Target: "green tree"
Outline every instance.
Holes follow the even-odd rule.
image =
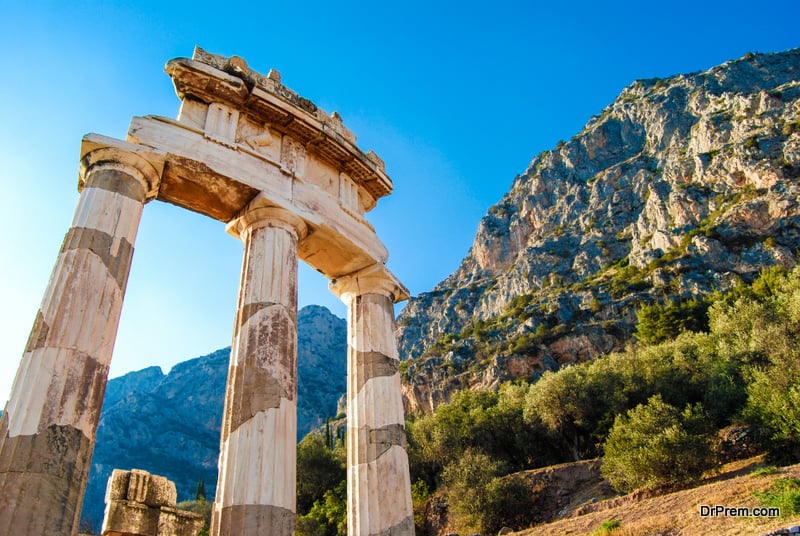
[[[199,534],[199,536],[207,536],[209,532],[213,503],[208,501],[204,498],[194,500],[181,502],[176,505],[177,509],[191,512],[203,516],[204,520],[204,525]]]
[[[491,478],[486,487],[485,496],[486,505],[479,516],[479,522],[482,534],[496,534],[504,526],[519,528],[528,527],[534,523],[534,497],[531,489],[523,477],[518,474],[513,474],[507,476]]]
[[[526,383],[515,383],[507,382],[500,387],[497,402],[494,406],[487,408],[487,433],[493,440],[483,444],[484,450],[489,456],[504,462],[510,471],[517,471],[550,465],[561,461],[562,451],[551,441],[547,428],[539,421],[528,422],[524,419],[526,402],[530,386]]]
[[[794,462],[800,459],[800,268],[796,268],[791,273],[780,278],[772,274],[768,284],[764,284],[769,290],[767,297],[754,304],[738,302],[728,311],[729,316],[737,318],[736,330],[746,348],[736,347],[741,352],[755,351],[762,359],[752,359],[745,370],[748,399],[744,412],[745,417],[755,427],[763,445],[778,462]]]
[[[655,395],[644,405],[640,405],[623,415],[617,417],[605,443],[602,473],[616,489],[627,492],[639,488],[648,488],[690,482],[699,478],[703,472],[714,467],[716,463],[712,451],[712,429],[710,421],[704,414],[701,405],[687,406],[683,412],[663,401],[660,395]]]
[[[487,486],[496,477],[504,472],[504,468],[501,463],[478,451],[470,449],[460,455],[457,461],[447,465],[443,472],[442,477],[447,489],[448,504],[453,524],[458,528],[464,531],[484,531],[484,516],[488,506],[489,500],[487,493]]]
[[[592,366],[591,362],[567,367],[555,372],[546,372],[528,391],[524,413],[525,421],[534,426],[539,421],[564,453],[570,453],[560,461],[578,460],[597,455],[596,445],[598,438],[609,427],[618,408],[623,404],[621,379],[617,371],[609,367]]]
[[[430,488],[435,489],[439,484],[438,480],[444,467],[456,459],[468,448],[481,448],[487,440],[490,446],[495,440],[492,436],[492,425],[486,411],[497,404],[499,394],[494,392],[465,390],[455,393],[449,403],[440,405],[435,413],[412,417],[407,424],[409,440],[408,448],[413,481],[422,478]]]
[[[503,476],[507,470],[503,463],[471,448],[460,456],[458,460],[448,465],[443,472],[443,479],[446,485],[449,509],[449,519],[453,525],[464,532],[495,533],[505,525],[524,527],[532,523],[533,507],[532,491],[521,476],[515,475]]]
[[[510,471],[517,471],[560,461],[557,449],[548,438],[547,431],[541,423],[535,424],[527,423],[523,418],[528,385],[503,384],[498,392],[474,391],[467,390],[456,393],[450,403],[439,406],[434,414],[412,416],[407,423],[409,442],[408,449],[413,481],[423,479],[430,489],[437,489],[442,471],[447,466],[457,461],[465,450],[472,449],[500,462]]]
[[[207,498],[206,493],[205,484],[203,479],[200,479],[197,484],[195,498],[197,500],[206,500]]]
[[[708,324],[707,311],[710,304],[706,301],[693,298],[685,301],[670,301],[665,304],[656,304],[643,306],[637,313],[637,319],[636,336],[639,341],[645,344],[656,344],[676,337],[684,331],[703,332],[708,330]]]
[[[297,536],[347,536],[347,514],[346,481],[342,481],[333,488],[325,491],[322,499],[315,501],[309,512],[305,515],[299,516],[297,520],[296,531]]]
[[[335,449],[330,449],[326,444],[324,435],[320,432],[310,432],[297,446],[297,510],[299,515],[308,514],[315,502],[323,500],[326,492],[333,489],[346,479],[346,454],[344,448],[339,444]]]

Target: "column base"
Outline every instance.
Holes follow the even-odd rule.
[[[51,425],[41,432],[31,435],[8,436],[7,416],[4,414],[0,428],[2,440],[0,447],[0,534],[18,535],[31,534],[72,534],[78,523],[77,517],[84,490],[85,480],[92,454],[92,442],[78,429],[71,426]]]
[[[215,524],[219,527],[211,533],[223,535],[240,536],[267,534],[275,536],[290,536],[295,534],[296,514],[288,509],[270,505],[233,505],[222,508],[218,515],[215,511]]]

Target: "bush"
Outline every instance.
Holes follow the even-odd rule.
[[[603,522],[598,529],[592,532],[590,536],[603,536],[611,534],[617,529],[621,527],[621,521],[617,519],[611,519]]]
[[[792,463],[800,459],[800,353],[798,344],[800,340],[800,269],[796,268],[788,274],[780,268],[774,267],[764,271],[747,292],[739,292],[739,299],[722,301],[711,309],[712,329],[721,336],[720,348],[741,364],[746,382],[747,403],[743,411],[744,417],[754,429],[758,438],[773,460],[782,463]]]
[[[489,482],[503,471],[502,465],[485,454],[472,450],[468,450],[461,455],[457,462],[447,465],[444,469],[442,476],[444,483],[448,489],[448,500],[449,510],[454,525],[465,532],[474,531],[482,532],[483,517],[486,513],[488,504],[486,489]]]
[[[637,313],[636,338],[644,344],[657,344],[674,338],[684,331],[703,332],[708,331],[708,320],[707,313],[709,305],[706,301],[691,299],[683,302],[672,301],[664,305],[656,304],[642,307]]]
[[[431,496],[431,492],[425,480],[419,479],[411,487],[411,493],[415,526],[419,528],[424,526],[425,522],[426,511],[427,503]]]
[[[309,434],[297,445],[297,509],[299,516],[308,513],[315,502],[323,500],[326,491],[333,489],[342,481],[346,480],[346,454],[342,446],[332,449],[328,446],[322,433],[316,431]]]
[[[748,387],[749,398],[744,413],[749,422],[756,427],[757,436],[770,454],[771,459],[780,463],[793,463],[800,459],[800,389],[797,382],[800,381],[800,369],[796,356],[793,363],[754,368],[750,372],[750,383]]]
[[[683,412],[663,401],[659,394],[649,398],[647,405],[639,405],[624,416],[617,417],[605,443],[605,455],[603,460],[602,473],[616,489],[627,492],[640,488],[648,488],[692,482],[698,479],[704,471],[714,467],[715,463],[712,451],[710,422],[703,413],[701,405],[687,406]]]
[[[558,461],[552,455],[554,449],[550,445],[541,426],[532,426],[526,423],[523,416],[527,386],[506,384],[497,392],[463,390],[455,393],[449,403],[440,405],[435,413],[411,418],[407,424],[408,450],[413,481],[423,479],[431,490],[436,489],[443,469],[459,461],[463,452],[469,450],[482,453],[494,460],[500,460],[510,471],[517,471]]]
[[[176,506],[177,509],[194,513],[203,516],[204,520],[204,526],[199,535],[208,535],[213,507],[213,502],[208,502],[204,497],[193,500],[180,502]]]
[[[504,472],[503,464],[482,453],[470,449],[458,461],[445,467],[443,478],[448,488],[448,500],[451,520],[455,526],[466,532],[474,531],[483,534],[496,533],[505,525],[520,527],[527,527],[533,520],[533,503],[531,491],[524,479],[517,475],[501,476]]]
[[[524,416],[531,427],[539,424],[545,428],[554,446],[561,450],[561,461],[574,461],[597,456],[596,444],[599,437],[603,437],[613,421],[614,415],[624,406],[623,377],[619,372],[608,367],[608,360],[604,360],[565,367],[557,372],[545,372],[539,380],[530,387],[526,400]]]
[[[346,482],[342,481],[335,488],[328,490],[324,493],[323,499],[315,502],[308,514],[297,517],[296,536],[347,536],[347,519]]]
[[[504,526],[514,527],[518,529],[524,528],[533,524],[535,511],[532,490],[522,477],[515,474],[491,479],[487,485],[485,493],[486,505],[478,519],[482,534],[496,534]]]

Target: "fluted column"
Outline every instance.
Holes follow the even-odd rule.
[[[413,510],[410,492],[410,478],[406,446],[405,423],[400,385],[399,360],[396,342],[393,303],[408,298],[405,289],[381,264],[366,269],[333,282],[331,288],[348,306],[347,454],[348,474],[348,536],[414,536]]]
[[[82,161],[81,194],[71,227],[66,235],[22,358],[8,404],[0,422],[0,535],[76,535],[104,393],[136,236],[144,203],[159,181],[158,173],[147,161],[133,154],[111,148],[91,151]]]
[[[297,243],[305,236],[306,227],[302,220],[283,209],[255,206],[229,225],[229,230],[244,241],[244,257],[222,425],[218,484],[211,532],[215,535],[236,536],[267,534],[278,536],[294,534],[296,511],[297,318]]]

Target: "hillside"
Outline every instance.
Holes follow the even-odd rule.
[[[82,517],[94,526],[99,526],[103,515],[106,482],[113,468],[139,468],[167,477],[176,483],[179,500],[193,499],[198,481],[204,480],[210,500],[216,487],[219,437],[230,351],[229,347],[204,356],[177,364],[165,376],[159,367],[150,367],[109,381],[100,420]],[[298,439],[336,414],[338,400],[346,392],[346,322],[321,306],[307,306],[298,311]]]
[[[544,371],[620,349],[631,339],[638,309],[647,304],[687,299],[729,289],[740,281],[751,282],[765,266],[793,267],[800,244],[800,48],[777,54],[750,54],[703,72],[634,82],[571,139],[535,157],[526,171],[514,179],[509,192],[482,218],[472,246],[458,270],[431,290],[413,298],[398,319],[406,408],[430,411],[462,388],[494,388],[510,378],[535,379]]]
[[[800,465],[776,469],[765,465],[762,455],[729,463],[717,472],[709,473],[703,481],[690,488],[657,490],[639,490],[626,495],[616,494],[599,473],[600,460],[591,460],[564,464],[520,473],[533,499],[532,503],[538,517],[536,526],[514,533],[513,523],[508,534],[523,536],[548,536],[554,534],[597,535],[614,534],[621,536],[692,536],[701,534],[726,535],[758,535],[800,524],[800,514],[782,512],[781,517],[764,519],[726,516],[700,516],[700,505],[756,508],[764,504],[753,494],[768,491],[778,479],[796,479],[800,477]],[[425,512],[429,533],[454,533],[448,525],[447,508],[428,508]],[[605,524],[617,524],[617,529],[606,533],[599,529]],[[446,504],[446,497],[432,501],[440,505]]]
[[[758,518],[727,516],[700,516],[700,505],[755,508],[762,505],[753,493],[768,491],[776,480],[789,478],[800,479],[800,465],[782,468],[773,473],[765,474],[754,471],[759,463],[757,459],[732,465],[719,476],[709,478],[706,484],[694,488],[662,494],[635,492],[629,495],[590,504],[560,520],[515,533],[520,536],[542,536],[556,534],[586,535],[598,530],[604,522],[613,520],[619,523],[619,529],[607,533],[622,536],[631,536],[656,534],[674,536],[686,536],[702,534],[712,534],[716,536],[758,535],[800,524],[800,514],[783,513],[780,518]]]

